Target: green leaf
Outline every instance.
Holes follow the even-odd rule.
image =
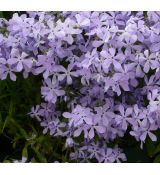
[[[47,163],[47,162],[46,158],[42,155],[38,149],[34,149],[35,152],[40,162]]]
[[[28,144],[23,148],[22,155],[22,156],[27,157],[28,157]]]
[[[160,163],[160,153],[158,156],[156,156],[155,160],[154,158],[154,163]]]
[[[0,18],[3,18],[3,13],[4,12],[0,11]]]
[[[9,160],[4,160],[3,163],[11,163],[11,161]]]
[[[1,132],[2,134],[5,128],[9,122],[9,121],[12,117],[13,111],[13,105],[12,100],[10,103],[9,110],[8,114],[3,124],[3,126],[1,130]]]
[[[147,139],[146,143],[146,147],[148,155],[151,157],[155,154],[156,153],[154,153],[156,148],[154,144],[154,142],[153,142],[149,139]]]
[[[158,145],[155,149],[153,153],[153,155],[155,155],[160,152],[160,144],[158,144]]]
[[[2,130],[3,124],[3,122],[1,112],[0,115],[0,135]]]
[[[27,135],[26,131],[16,122],[17,121],[12,118],[11,121],[16,127],[19,131],[22,136],[26,139],[28,138],[28,133]]]

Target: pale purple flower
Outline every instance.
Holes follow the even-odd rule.
[[[135,106],[134,104],[132,115],[131,113],[132,117],[128,119],[128,122],[131,123],[132,127],[135,129],[137,129],[139,126],[139,124],[140,126],[143,120],[144,118],[145,120],[146,115],[142,109],[139,109],[137,103]]]
[[[73,111],[71,112],[73,113],[65,112],[64,111],[63,115],[65,118],[69,118],[70,120],[70,125],[78,126],[82,124],[92,124],[91,111],[91,109],[90,108],[86,108],[79,105],[77,105]]]
[[[89,130],[88,135],[90,139],[94,138],[95,134],[95,131],[100,134],[101,134],[105,133],[106,129],[103,125],[104,124],[100,123],[100,119],[101,120],[100,116],[93,116],[92,119],[92,123],[89,127]]]
[[[7,66],[4,65],[0,66],[0,78],[1,80],[5,80],[9,74],[11,80],[14,81],[16,81],[16,77],[15,72],[16,72],[18,71],[14,69],[16,68],[11,68],[13,67],[9,66],[5,65]]]
[[[160,106],[160,91],[159,93],[158,89],[152,89],[154,90],[150,90],[152,91],[148,93],[149,106],[149,110],[152,112],[158,110]]]
[[[86,17],[85,16],[80,14],[76,14],[75,16],[78,24],[81,28],[81,25],[83,27],[90,26],[90,19]]]
[[[147,135],[149,136],[152,141],[157,141],[157,137],[150,131],[153,131],[157,129],[158,128],[154,125],[152,125],[149,127],[142,128],[142,135],[141,133],[140,140],[143,142],[145,142]]]
[[[101,157],[100,162],[109,163],[113,163],[115,160],[114,153],[113,155],[113,150],[111,148],[107,148],[105,149],[101,149],[100,152]]]
[[[41,122],[41,126],[44,127],[43,133],[46,134],[49,129],[50,135],[60,136],[58,135],[63,135],[63,133],[61,129],[65,127],[65,123],[61,122],[60,121],[58,118],[55,118],[51,117],[53,118],[48,118],[44,121]]]
[[[140,55],[139,59],[143,60],[144,63],[143,64],[144,68],[143,69],[145,73],[148,73],[150,69],[154,69],[158,67],[159,65],[159,63],[157,59],[156,60],[156,55],[153,53],[149,54],[149,50],[145,50],[144,53],[145,54],[140,54]]]
[[[65,93],[65,91],[60,89],[60,87],[59,87],[57,82],[52,79],[52,80],[49,78],[44,81],[44,86],[41,87],[41,93],[43,97],[44,97],[46,101],[54,103],[57,101],[57,97],[59,96],[63,96]]]
[[[39,55],[38,58],[37,64],[36,62],[37,68],[35,69],[35,73],[38,74],[43,73],[43,76],[46,80],[49,76],[53,71],[55,67],[54,68],[55,62],[53,58],[48,56],[49,55]]]
[[[124,153],[122,153],[122,151],[119,147],[118,149],[118,145],[117,144],[113,150],[113,153],[115,157],[115,161],[118,163],[120,163],[122,161],[126,161],[127,159]]]
[[[68,85],[72,84],[72,80],[71,76],[76,77],[78,77],[78,75],[76,71],[72,71],[72,70],[74,66],[75,65],[70,65],[72,64],[68,65],[68,68],[66,69],[62,66],[58,67],[58,68],[57,72],[61,73],[58,75],[58,80],[61,81],[65,79],[66,78],[67,79],[67,83]]]
[[[104,71],[107,72],[108,72],[108,70],[111,64],[114,64],[112,65],[116,68],[120,67],[121,63],[123,62],[125,57],[124,56],[122,53],[118,53],[116,56],[116,49],[112,48],[110,48],[108,52],[106,51],[102,51],[100,52],[101,56],[105,58],[105,60],[103,62],[102,66]]]
[[[129,118],[131,118],[132,110],[132,108],[127,108],[126,111],[123,105],[119,105],[118,109],[119,109],[120,114],[116,115],[115,120],[118,125],[121,125],[121,127],[123,130],[127,130],[128,124],[129,124],[128,121],[129,123]]]
[[[10,57],[7,61],[8,64],[12,66],[12,65],[16,65],[16,69],[18,72],[23,71],[21,70],[25,67],[23,66],[28,66],[26,67],[31,68],[33,63],[31,58],[27,58],[28,56],[29,55],[24,52],[20,53],[19,54],[19,50],[15,49],[12,49],[11,55],[11,59]]]

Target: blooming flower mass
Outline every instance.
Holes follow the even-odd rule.
[[[147,137],[154,141],[158,140],[153,132],[160,128],[160,22],[160,12],[28,12],[19,16],[16,12],[10,20],[0,19],[0,81],[5,80],[8,76],[12,81],[16,81],[17,76],[20,72],[25,79],[31,74],[40,77],[42,81],[41,90],[42,103],[33,106],[29,115],[37,119],[43,128],[43,134],[48,132],[55,137],[63,137],[67,141],[63,144],[71,150],[70,155],[70,161],[87,162],[121,162],[126,161],[126,157],[121,148],[116,144],[112,144],[116,139],[124,136],[127,132],[138,141],[142,149]]]

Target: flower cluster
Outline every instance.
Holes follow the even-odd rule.
[[[31,109],[30,116],[37,118],[43,128],[44,134],[48,132],[55,137],[64,137],[66,140],[65,146],[71,149],[70,159],[74,161],[83,162],[118,162],[127,160],[125,155],[117,144],[113,147],[108,145],[117,138],[122,137],[127,132],[143,145],[148,136],[153,141],[158,140],[153,132],[160,127],[160,25],[160,12],[29,12],[20,16],[16,13],[8,22],[4,19],[0,19],[0,60],[0,79],[3,80],[9,76],[11,80],[16,81],[16,73],[21,72],[26,79],[30,73],[36,76],[40,76],[42,80],[41,94],[44,101]]]

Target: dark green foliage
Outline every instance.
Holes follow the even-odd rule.
[[[0,81],[0,162],[7,162],[16,159],[20,160],[22,157],[22,155],[28,157],[28,161],[39,162],[52,162],[56,160],[63,161],[67,161],[65,155],[65,150],[63,147],[65,141],[60,138],[54,138],[49,135],[42,135],[42,129],[39,124],[35,119],[30,118],[27,114],[30,110],[32,106],[41,102],[40,91],[41,80],[37,77],[31,76],[25,80],[20,74],[17,80],[18,81],[14,82],[8,79],[4,81]]]
[[[0,18],[3,18],[8,19],[12,18],[12,16],[14,13],[23,14],[26,12],[24,11],[2,11],[4,12],[0,11]]]

